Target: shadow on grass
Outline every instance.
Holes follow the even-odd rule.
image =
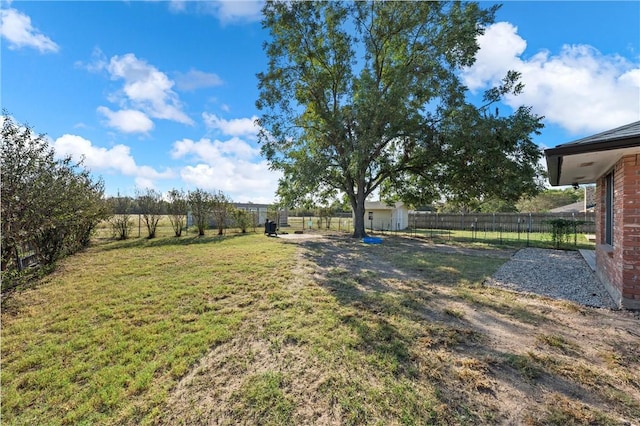
[[[159,237],[151,239],[145,238],[133,238],[125,240],[117,240],[111,239],[99,243],[95,247],[102,251],[106,251],[136,248],[143,248],[147,247],[151,248],[171,246],[184,246],[204,244],[216,244],[234,239],[248,236],[253,234],[248,233],[244,234],[240,233],[234,234],[206,236],[189,235],[178,237]]]
[[[443,284],[435,283],[423,268],[412,268],[409,259],[418,253],[405,243],[385,247],[369,247],[349,241],[336,240],[301,242],[307,249],[305,257],[319,267],[315,276],[318,284],[327,289],[339,304],[348,308],[339,315],[341,323],[355,332],[359,339],[353,350],[360,353],[363,361],[375,374],[388,375],[409,383],[416,389],[431,385],[436,389],[437,404],[446,407],[445,412],[417,415],[412,420],[418,424],[428,418],[436,423],[487,424],[514,421],[494,403],[498,392],[506,387],[531,397],[543,390],[559,395],[569,401],[565,415],[568,422],[579,419],[580,411],[571,412],[572,406],[585,407],[582,411],[608,423],[611,419],[602,408],[601,400],[616,405],[617,414],[634,415],[639,412],[637,406],[609,396],[610,390],[593,385],[571,375],[570,368],[573,363],[590,363],[589,358],[577,352],[572,353],[572,360],[550,350],[526,346],[518,347],[514,352],[494,344],[493,332],[503,333],[507,336],[525,336],[538,327],[563,327],[556,320],[519,300],[519,296],[484,288],[479,285],[460,284],[466,277],[475,282],[480,279],[475,271],[461,267],[452,273]],[[470,261],[468,256],[451,255],[450,259],[434,257],[426,268],[437,269],[437,262],[445,271],[457,262]],[[545,415],[550,400],[527,407],[520,421]],[[450,305],[462,307],[459,315],[448,314]],[[421,280],[425,276],[430,277],[429,282]]]

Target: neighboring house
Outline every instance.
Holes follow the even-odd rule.
[[[596,203],[595,200],[595,186],[586,186],[584,189],[584,195],[583,200],[578,202],[562,206],[557,207],[549,210],[550,213],[575,213],[594,212]]]
[[[252,217],[256,224],[262,226],[265,222],[267,218],[267,213],[272,206],[267,204],[241,203],[232,203],[233,207],[238,209],[247,211]],[[284,227],[288,226],[288,209],[281,209],[278,211],[279,227]],[[187,217],[187,226],[193,226],[194,221],[191,212],[188,212]],[[215,221],[211,218],[208,225],[211,227],[215,226]]]
[[[407,207],[403,203],[398,202],[390,206],[380,201],[365,201],[365,227],[369,229],[378,230],[393,231],[406,229],[409,223]]]
[[[581,201],[574,203],[554,208],[549,210],[550,213],[579,213],[584,211],[584,201]]]
[[[619,307],[633,309],[640,309],[640,121],[624,126],[545,150],[550,183],[555,186],[596,183],[596,273]]]
[[[266,204],[242,203],[233,203],[233,206],[238,209],[246,211],[255,216],[257,223],[261,225],[264,224],[267,218],[267,212],[273,206]],[[288,209],[279,209],[277,215],[279,222],[279,227],[281,226],[285,227],[288,226]]]

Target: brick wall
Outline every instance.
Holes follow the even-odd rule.
[[[596,194],[597,199],[596,218],[597,239],[596,254],[598,275],[618,305],[625,308],[640,309],[640,154],[623,157],[614,167],[614,202],[613,245],[605,244],[606,186],[604,176],[598,180]]]

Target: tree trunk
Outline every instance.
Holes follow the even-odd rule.
[[[358,188],[358,191],[355,195],[355,199],[352,199],[352,207],[354,211],[354,232],[352,236],[354,238],[363,238],[367,236],[365,228],[365,222],[364,218],[365,212],[365,197],[364,192],[362,188]]]

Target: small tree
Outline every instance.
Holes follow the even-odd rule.
[[[212,208],[213,198],[211,194],[199,188],[194,191],[190,191],[188,194],[188,201],[194,221],[198,229],[198,236],[205,236],[205,229],[207,228],[209,215],[211,214]]]
[[[248,228],[252,225],[253,221],[252,215],[251,215],[245,210],[234,208],[232,208],[231,213],[232,216],[236,225],[240,229],[242,233],[246,233]]]
[[[251,225],[253,229],[253,232],[256,232],[256,229],[259,224],[259,212],[255,210],[254,210],[250,212],[250,217]]]
[[[276,227],[277,225],[279,228],[280,220],[280,209],[278,204],[272,204],[274,205],[269,205],[267,208],[267,215],[266,220],[272,221],[276,223]]]
[[[129,238],[133,227],[133,221],[131,215],[132,202],[131,198],[125,196],[121,196],[118,192],[117,196],[108,200],[113,214],[110,218],[109,221],[112,231],[112,236],[117,239],[121,240],[125,240]]]
[[[187,197],[184,191],[174,189],[168,192],[169,203],[168,204],[168,210],[169,218],[173,228],[176,237],[180,237],[186,225],[186,213],[188,209],[188,202]]]
[[[544,221],[551,226],[551,237],[555,248],[558,249],[564,244],[570,242],[570,236],[574,235],[574,244],[577,244],[576,236],[577,234],[577,227],[588,223],[588,221],[580,220],[575,220],[560,218]]]
[[[334,211],[332,207],[321,207],[317,209],[317,214],[319,218],[319,227],[323,226],[322,225],[322,221],[324,220],[325,221],[326,229],[330,229],[331,221]]]
[[[231,205],[231,201],[229,197],[225,195],[222,191],[219,191],[213,195],[212,200],[212,211],[214,218],[218,231],[218,235],[223,235],[226,224],[227,217],[228,217]]]
[[[155,238],[158,223],[161,217],[162,211],[162,198],[160,193],[152,189],[147,188],[143,191],[137,189],[137,201],[148,232],[148,239]]]

